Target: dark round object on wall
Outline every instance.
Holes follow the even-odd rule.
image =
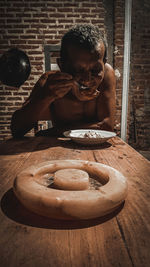
[[[30,74],[31,70],[30,62],[28,56],[23,51],[16,48],[12,48],[3,54],[0,59],[0,81],[4,84],[10,86],[16,87],[20,87],[28,78]]]

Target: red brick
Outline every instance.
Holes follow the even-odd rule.
[[[38,19],[24,19],[24,22],[29,24],[34,23],[39,23],[41,21]],[[28,25],[28,27],[29,27],[29,26]]]
[[[69,20],[65,19],[58,19],[59,24],[60,23],[65,23],[63,24],[68,23],[73,23],[73,18],[72,20],[68,19]]]
[[[15,23],[19,23],[17,24],[21,23],[21,19],[7,19],[7,21],[6,19],[7,23],[14,24]]]
[[[46,8],[46,12],[49,13],[57,11],[56,10],[56,8]],[[41,12],[43,12],[44,11],[45,13],[45,7],[44,9],[42,8],[41,7]]]
[[[62,7],[64,8],[58,8],[57,11],[59,12],[68,13],[73,12],[73,10],[70,6],[70,8],[65,7],[67,8]]]
[[[33,14],[33,18],[39,18],[46,17],[47,19],[48,15],[47,13],[41,13],[39,14]]]
[[[16,17],[30,18],[31,16],[31,14],[21,13],[16,13]],[[34,17],[34,14],[33,15]]]
[[[21,39],[28,39],[26,40],[31,39],[36,39],[36,35],[21,35]]]
[[[80,5],[76,3],[72,3],[68,2],[70,3],[64,3],[64,7],[78,7]]]
[[[24,40],[10,40],[9,39],[10,43],[14,45],[15,44],[16,45],[25,44],[27,42]]]
[[[81,14],[84,13],[90,13],[90,8],[76,8],[75,7],[74,12],[81,13]]]
[[[7,100],[10,101],[20,100],[21,102],[22,98],[20,97],[8,97]]]

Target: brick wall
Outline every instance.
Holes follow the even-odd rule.
[[[138,0],[133,0],[132,19],[132,38],[131,57],[130,90],[130,112],[129,139],[129,143],[136,148],[150,150],[150,26],[149,22],[150,10],[150,0],[144,0],[142,1]]]
[[[125,9],[124,0],[116,0],[114,6],[114,66],[116,77],[116,113],[115,130],[117,131],[118,135],[120,135],[121,121],[121,109],[122,93],[123,73],[123,63],[124,43],[124,19]]]
[[[0,134],[0,139],[7,138],[10,136],[10,120],[13,112],[20,107],[29,94],[34,84],[44,71],[44,45],[49,44],[59,44],[62,36],[74,23],[92,23],[99,26],[102,29],[104,29],[104,10],[102,2],[98,0],[88,1],[89,0],[84,1],[46,0],[27,0],[23,1],[19,0],[6,0],[4,1],[0,0],[0,45],[1,49],[0,50],[1,54],[13,47],[17,47],[25,52],[29,57],[32,70],[29,79],[18,89],[17,89],[0,84],[0,101],[1,105],[0,110],[0,123],[1,127]]]
[[[150,38],[150,27],[149,23],[150,5],[150,0],[144,0],[142,1],[138,0],[132,0],[132,10],[131,39],[131,49],[130,72],[129,94],[128,111],[128,120],[127,139],[129,144],[138,150],[150,150],[150,82]],[[121,0],[116,0],[114,7],[114,67],[116,74],[117,79],[116,92],[116,104],[117,108],[116,113],[116,129],[119,135],[120,131],[121,113],[122,91],[122,85],[123,65],[124,33],[124,15],[125,1]]]

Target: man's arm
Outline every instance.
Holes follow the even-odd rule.
[[[41,77],[35,85],[31,93],[31,94],[27,100],[23,105],[21,109],[18,110],[13,114],[11,122],[11,129],[13,137],[17,137],[15,138],[21,137],[34,127],[37,121],[42,120],[49,120],[51,119],[50,108],[51,103],[56,99],[62,97],[71,89],[73,81],[72,80],[72,76],[58,71],[59,72],[48,72],[42,75]]]
[[[45,74],[44,73],[35,85],[29,97],[25,102],[22,107],[19,110],[15,111],[12,117],[11,124],[11,129],[13,137],[21,137],[25,134],[35,126],[37,121],[41,119],[42,116],[43,118],[44,113],[47,112],[47,109],[50,104],[53,100],[53,98],[52,97],[48,98],[43,98],[42,100],[42,95],[40,95],[43,89],[47,79],[47,75]]]
[[[97,124],[98,128],[100,129],[112,131],[114,130],[114,125],[116,106],[116,81],[115,74],[113,69],[110,65],[106,63],[105,66],[105,72],[104,79],[101,85],[102,87],[100,94],[97,101],[97,117],[99,122]]]
[[[40,101],[38,100],[33,103],[31,102],[24,106],[20,109],[16,111],[15,112],[12,117],[11,124],[11,129],[13,137],[21,137],[33,128],[39,120],[49,119],[50,121],[50,112],[48,117],[48,109],[53,100],[52,96],[51,98],[42,100]],[[47,119],[46,116],[43,116],[44,112],[46,114],[47,112]]]

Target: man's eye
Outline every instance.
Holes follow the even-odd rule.
[[[98,70],[93,70],[90,72],[94,75],[97,75],[101,72]]]
[[[74,75],[75,71],[73,70],[75,69],[69,68],[65,71],[68,73],[72,75]]]
[[[76,69],[76,74],[84,73],[86,71],[83,69],[78,69],[77,71]]]

